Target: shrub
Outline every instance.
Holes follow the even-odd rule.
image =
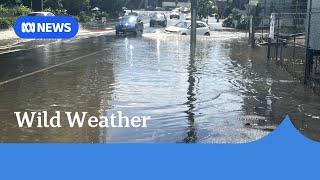
[[[223,22],[223,27],[234,27],[233,20],[234,19],[230,16],[228,16]]]
[[[249,23],[248,16],[242,14],[235,10],[233,10],[231,14],[224,20],[223,25],[225,27],[231,27],[243,30],[247,28]],[[235,27],[234,21],[238,22],[237,23],[237,27]]]
[[[101,17],[106,17],[108,19],[109,18],[109,14],[105,12],[103,12],[99,13],[96,17],[99,19],[103,18]]]
[[[79,22],[80,22],[80,21],[78,16],[71,16],[74,18]]]
[[[31,11],[32,10],[27,7],[22,5],[18,5],[20,6],[14,6],[14,7],[9,9],[9,14],[12,16],[21,16],[29,14]]]
[[[3,29],[7,29],[12,26],[13,22],[8,19],[9,18],[4,18],[0,17],[0,30]]]
[[[87,12],[81,11],[78,17],[79,22],[89,22],[91,20],[91,16],[86,13]]]
[[[7,12],[9,10],[2,5],[0,5],[0,15],[5,15]]]
[[[0,29],[6,29],[12,26],[17,18],[23,15],[25,15],[31,12],[31,8],[30,10],[28,7],[21,5],[15,6],[11,8],[7,8],[2,5],[0,5]]]
[[[239,29],[243,30],[247,29],[247,28],[249,24],[249,20],[247,16],[243,15],[241,15],[239,21],[238,19],[238,24],[236,28]]]

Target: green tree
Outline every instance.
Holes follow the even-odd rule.
[[[232,0],[228,0],[226,3],[225,11],[223,12],[223,16],[227,17],[228,16],[230,15],[235,7],[235,6]]]
[[[51,10],[58,11],[56,10],[61,10],[63,9],[62,0],[45,0],[44,4],[45,8],[50,8]]]
[[[90,0],[90,5],[93,9],[93,7],[97,7],[100,8],[101,11],[105,12],[111,16],[113,17],[117,17],[122,10],[122,7],[126,6],[129,1],[130,0]]]
[[[273,13],[278,13],[278,9],[276,5],[275,7],[275,4],[272,2],[270,6],[270,12]]]
[[[216,7],[213,1],[214,0],[199,0],[198,9],[198,17],[201,19],[209,17],[209,16],[213,16],[213,14],[218,12],[217,5]]]
[[[90,8],[89,3],[91,2],[88,0],[62,0],[61,2],[63,6],[67,11],[68,14],[75,15],[79,15],[81,11],[88,11]]]
[[[143,8],[144,4],[144,0],[127,0],[126,5],[127,8],[130,9],[138,9]]]
[[[9,7],[13,6],[17,4],[15,0],[0,0],[0,4],[2,5],[9,6]]]

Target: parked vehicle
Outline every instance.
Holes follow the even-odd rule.
[[[165,29],[166,34],[167,33],[171,33],[183,35],[190,35],[191,25],[191,21],[183,21],[178,23],[174,26],[171,26]],[[210,31],[209,24],[208,26],[205,22],[199,21],[197,21],[197,34],[200,35],[210,36]]]
[[[162,7],[156,7],[155,10],[158,11],[164,11],[166,10]]]
[[[179,11],[180,13],[180,8],[178,7],[171,10],[174,11]]]
[[[180,13],[178,9],[173,9],[170,14],[170,19],[171,19],[175,18],[180,19]]]
[[[191,14],[189,14],[185,16],[185,20],[190,20],[191,22]]]
[[[181,12],[186,14],[191,12],[190,8],[186,7],[181,7],[180,10]]]
[[[27,15],[28,16],[56,16],[52,13],[50,12],[32,12]]]
[[[115,26],[116,32],[117,36],[118,35],[122,33],[122,34],[126,34],[131,33],[135,35],[142,34],[143,32],[144,26],[142,21],[140,17],[136,16],[125,16],[121,18],[120,19],[116,24],[116,28]]]
[[[140,15],[136,12],[129,12],[128,15],[131,16],[138,16]]]
[[[167,19],[164,13],[160,13],[159,12],[152,14],[150,17],[150,27],[154,27],[155,25],[159,25],[163,27],[166,27],[167,25]]]

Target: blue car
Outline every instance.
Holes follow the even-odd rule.
[[[124,16],[116,23],[116,27],[115,27],[117,36],[118,35],[121,34],[126,34],[131,33],[135,35],[140,34],[142,34],[144,28],[143,23],[140,17],[136,16]]]

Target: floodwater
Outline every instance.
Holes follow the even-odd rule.
[[[106,143],[241,143],[254,141],[262,138],[275,129],[287,113],[292,117],[295,125],[305,134],[314,139],[319,140],[320,120],[320,97],[315,95],[278,67],[266,61],[266,48],[250,49],[244,33],[230,32],[212,32],[211,37],[198,37],[196,54],[194,58],[190,57],[189,37],[164,34],[162,28],[147,28],[143,37],[118,37],[108,34],[66,41],[55,41],[42,46],[0,55],[0,81],[11,80],[0,86],[0,142]],[[18,111],[47,111],[52,114],[56,111],[87,112],[94,116],[108,116],[121,110],[126,116],[152,116],[147,128],[91,128],[87,126],[80,128],[70,128],[66,126],[59,128],[18,128],[14,113]],[[67,123],[65,118],[62,118],[63,124]]]

